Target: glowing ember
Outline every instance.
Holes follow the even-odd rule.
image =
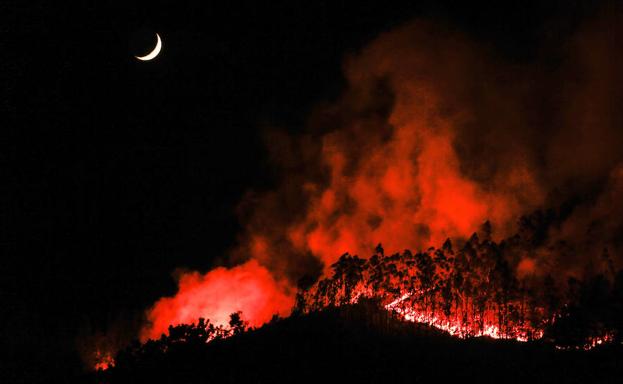
[[[614,335],[612,334],[605,334],[605,335],[598,337],[593,338],[586,344],[582,346],[582,349],[587,350],[589,350],[596,347],[613,341],[614,339]]]
[[[587,351],[597,347],[603,345],[613,342],[615,338],[613,333],[607,333],[601,336],[590,338],[588,342],[582,345],[571,346],[567,346],[555,345],[556,349],[563,350],[583,350]]]
[[[106,370],[114,366],[114,360],[110,352],[105,352],[98,350],[95,353],[95,359],[96,363],[93,368],[97,371],[98,370]]]
[[[310,134],[297,137],[274,133],[274,158],[285,172],[280,188],[254,197],[236,253],[252,260],[231,269],[219,268],[207,273],[185,273],[180,277],[177,295],[159,300],[147,313],[149,324],[142,329],[141,339],[158,338],[171,324],[192,323],[202,316],[217,325],[224,325],[230,313],[241,310],[252,327],[266,323],[274,313],[287,316],[294,301],[294,284],[300,277],[322,275],[311,288],[298,292],[297,308],[305,312],[356,302],[363,297],[379,299],[384,307],[407,320],[424,323],[459,337],[483,336],[524,341],[542,338],[546,329],[558,320],[567,299],[561,291],[568,276],[580,276],[586,260],[597,270],[603,248],[620,237],[623,187],[619,119],[595,120],[595,116],[618,116],[611,98],[620,73],[606,58],[614,51],[599,34],[574,48],[583,59],[570,68],[590,71],[576,77],[588,83],[540,83],[551,76],[543,73],[538,81],[528,81],[533,71],[523,72],[513,64],[505,65],[463,37],[418,22],[384,34],[344,62],[347,90],[333,103],[319,107],[310,123]],[[393,254],[385,255],[382,249],[367,260],[346,254],[338,259],[343,252],[364,255],[381,240]],[[599,181],[599,193],[586,202],[576,202],[578,196],[592,195],[586,191],[588,182]],[[605,258],[611,279],[621,249],[614,258]],[[558,112],[546,119],[529,111],[548,109]],[[611,341],[610,335],[589,340],[590,347]],[[535,101],[551,100],[564,103],[535,108]],[[461,245],[456,251],[449,241],[439,249],[425,247],[441,244],[447,238]],[[540,92],[547,87],[558,91],[544,99]],[[558,89],[570,93],[559,101]],[[404,249],[425,249],[413,255]],[[481,237],[467,238],[478,229]],[[537,120],[555,123],[541,126]],[[515,83],[500,79],[522,79]]]

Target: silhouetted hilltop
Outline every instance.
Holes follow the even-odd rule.
[[[232,336],[205,343],[210,333],[204,321],[197,325],[176,327],[171,335],[147,344],[136,344],[118,354],[116,366],[108,370],[93,373],[81,378],[79,382],[100,383],[259,383],[331,382],[360,383],[443,382],[447,380],[459,380],[463,383],[486,382],[524,383],[529,382],[618,382],[623,372],[623,346],[614,344],[587,351],[563,351],[543,342],[522,343],[514,341],[477,338],[464,340],[449,336],[429,327],[400,320],[371,301],[363,299],[359,304],[328,308],[323,311],[277,319],[259,329],[242,332],[232,331]]]

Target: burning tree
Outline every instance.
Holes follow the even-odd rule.
[[[485,232],[484,241],[476,233],[456,250],[449,238],[440,249],[432,248],[414,254],[410,250],[386,256],[380,244],[369,260],[345,253],[332,266],[333,276],[323,278],[309,288],[299,291],[297,299],[297,310],[303,312],[317,311],[332,306],[357,303],[362,297],[378,299],[386,309],[409,321],[424,323],[463,338],[479,336],[524,341],[539,339],[546,335],[566,345],[585,346],[600,338],[611,340],[622,326],[615,321],[616,295],[621,295],[620,288],[623,274],[619,273],[613,289],[602,274],[586,282],[571,279],[568,291],[564,295],[552,276],[517,276],[509,262],[509,255],[515,254],[522,244],[516,237],[497,243],[489,239]],[[569,334],[574,334],[576,338],[567,340]]]
[[[204,316],[225,325],[229,312],[243,310],[252,326],[262,326],[275,312],[287,317],[294,302],[298,311],[309,312],[356,302],[365,297],[378,299],[386,309],[405,319],[429,324],[461,337],[480,336],[520,340],[555,339],[563,348],[591,346],[599,340],[621,340],[622,278],[614,269],[622,265],[623,168],[620,108],[613,102],[620,93],[621,70],[608,59],[621,53],[608,37],[623,32],[611,22],[598,24],[572,38],[564,73],[574,73],[574,80],[540,71],[550,65],[525,68],[489,57],[479,44],[427,23],[411,23],[380,36],[344,63],[345,92],[336,100],[316,108],[305,134],[298,136],[276,131],[269,134],[272,157],[283,176],[276,189],[248,196],[240,210],[244,229],[232,254],[233,268],[218,267],[206,273],[186,272],[180,274],[176,296],[161,298],[147,312],[147,322],[141,331],[141,339],[157,338],[171,324],[188,323]],[[601,261],[606,268],[581,271],[582,265],[597,260],[603,246],[611,248],[613,258],[605,251]],[[321,279],[297,292],[293,283],[303,276],[317,276],[325,266]],[[368,259],[359,257],[383,240],[389,254],[380,246]],[[478,235],[468,236],[485,222]],[[494,237],[489,222],[497,224]]]
[[[168,362],[174,356],[182,356],[186,357],[200,355],[201,351],[205,350],[207,344],[212,341],[219,340],[240,334],[246,331],[248,327],[248,323],[244,321],[241,312],[235,312],[230,314],[229,326],[216,325],[209,320],[199,318],[197,323],[173,325],[169,326],[167,334],[162,334],[159,339],[150,339],[144,342],[136,341],[118,353],[114,361],[114,366],[123,371],[137,369],[137,365],[149,363],[155,366]],[[111,363],[103,369],[113,366],[111,358]]]

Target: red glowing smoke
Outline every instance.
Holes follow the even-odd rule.
[[[436,116],[418,115],[415,111],[420,108],[416,103],[410,107],[415,122],[396,123],[392,138],[383,144],[369,149],[354,170],[346,170],[347,139],[334,134],[323,139],[323,160],[330,170],[331,178],[327,186],[315,186],[306,218],[288,228],[293,245],[302,252],[309,251],[320,258],[328,267],[343,253],[366,254],[378,243],[387,244],[391,251],[440,244],[447,238],[465,237],[474,232],[486,219],[503,226],[515,220],[519,203],[511,190],[522,188],[531,181],[528,173],[524,180],[512,180],[517,184],[508,187],[508,191],[487,189],[461,174],[457,155],[452,145],[453,135],[447,127],[448,122]],[[432,128],[417,121],[427,121]],[[415,95],[406,98],[417,100]],[[390,121],[399,118],[389,117]]]
[[[439,246],[448,238],[467,238],[487,220],[494,224],[494,235],[498,240],[513,233],[518,216],[541,206],[547,197],[528,149],[522,146],[522,130],[501,131],[518,124],[500,110],[499,99],[518,104],[518,91],[512,87],[483,87],[481,83],[491,83],[488,72],[514,71],[488,62],[482,55],[481,48],[459,36],[443,34],[426,24],[417,23],[383,35],[345,63],[345,74],[349,87],[342,97],[333,105],[320,107],[311,120],[312,135],[300,137],[284,137],[277,134],[270,139],[276,161],[283,167],[286,176],[280,189],[259,199],[249,220],[246,252],[274,271],[296,278],[303,274],[297,268],[297,262],[305,262],[310,255],[321,261],[326,270],[343,253],[366,255],[380,242],[390,252]],[[494,123],[499,132],[487,132],[477,125],[485,118],[478,114],[482,104],[491,104],[487,114],[488,124]],[[498,135],[500,143],[517,142],[502,151],[491,143]],[[266,245],[258,253],[254,245],[259,239]],[[472,155],[465,146],[477,146],[480,152]],[[499,93],[500,99],[490,96],[490,92]]]
[[[142,340],[159,338],[161,334],[166,334],[168,326],[172,325],[196,323],[199,316],[208,319],[216,326],[227,326],[230,314],[242,310],[244,320],[248,321],[250,326],[258,326],[270,320],[274,314],[285,316],[289,315],[293,304],[293,292],[282,282],[277,282],[267,269],[258,264],[256,260],[251,260],[246,263],[230,269],[219,267],[203,275],[197,272],[185,273],[179,279],[179,288],[175,296],[163,298],[156,302],[148,312],[149,326],[145,327],[140,335]]]
[[[233,258],[245,263],[231,269],[218,268],[203,275],[195,272],[181,275],[177,295],[159,300],[148,312],[149,324],[142,330],[142,339],[160,336],[170,324],[191,323],[204,316],[217,325],[226,323],[230,313],[240,310],[253,327],[263,323],[276,313],[287,316],[293,303],[294,283],[305,274],[315,277],[346,252],[367,256],[377,243],[382,243],[388,254],[408,249],[418,250],[441,245],[446,238],[466,239],[488,219],[493,225],[493,238],[498,241],[515,233],[519,217],[539,209],[555,208],[570,200],[570,213],[544,237],[543,243],[510,263],[521,279],[545,269],[559,277],[571,272],[578,259],[598,257],[607,245],[616,261],[619,257],[619,243],[613,242],[622,225],[623,202],[616,180],[622,159],[621,109],[610,100],[620,98],[622,72],[612,62],[621,60],[620,49],[603,37],[604,31],[619,36],[622,30],[607,23],[593,23],[556,54],[564,58],[556,76],[541,65],[519,65],[494,58],[488,50],[460,35],[417,22],[382,35],[343,64],[348,87],[338,101],[318,107],[310,119],[308,134],[292,136],[281,132],[269,132],[274,166],[283,172],[283,181],[277,189],[249,198],[242,208],[246,229]]]

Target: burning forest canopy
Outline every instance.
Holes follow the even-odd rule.
[[[277,129],[266,132],[272,165],[281,176],[281,184],[273,190],[249,193],[239,207],[240,218],[245,228],[229,258],[231,268],[219,267],[204,274],[197,272],[180,273],[176,295],[160,299],[148,309],[140,340],[158,339],[172,325],[195,322],[205,317],[218,326],[226,326],[231,313],[239,311],[251,327],[259,327],[275,315],[288,316],[292,310],[307,312],[354,302],[363,297],[378,298],[383,306],[409,320],[426,323],[461,337],[484,336],[522,340],[550,338],[563,348],[586,348],[605,341],[621,340],[622,259],[623,211],[623,112],[619,104],[623,87],[620,15],[615,12],[583,24],[545,59],[536,63],[510,63],[494,56],[490,49],[452,30],[419,20],[382,34],[358,52],[344,58],[343,71],[347,85],[340,98],[320,104],[309,117],[305,135],[290,135]]]

